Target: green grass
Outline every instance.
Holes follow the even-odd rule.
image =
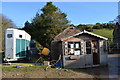
[[[31,65],[34,66],[34,63],[11,63],[11,65],[8,64],[10,63],[2,63],[2,67],[10,67],[19,66],[26,67]]]
[[[3,71],[10,71],[14,72],[15,71],[22,72],[35,71],[41,68],[45,68],[44,69],[48,66],[43,65],[41,66],[28,66],[30,67],[26,66],[16,68],[15,66],[3,67],[2,68]]]
[[[20,72],[24,72],[35,71],[41,68],[43,69],[47,68],[47,67],[46,65],[37,65],[39,66],[32,64],[34,63],[13,63],[10,65],[7,64],[9,63],[3,63],[2,66],[2,70],[5,71],[9,71],[16,72],[16,71]],[[61,70],[67,72],[74,72],[74,70],[80,70],[78,69],[68,69],[60,68],[62,69],[53,68],[51,69]],[[16,66],[22,66],[17,68],[16,67]],[[34,65],[32,66],[27,66],[29,65]],[[52,67],[48,67],[49,68],[50,68]]]
[[[93,32],[91,32],[102,36],[108,38],[111,43],[113,40],[113,28],[112,30],[108,29],[93,29]]]
[[[5,71],[16,71],[23,72],[34,71],[40,68],[46,68],[47,66],[46,65],[38,66],[37,66],[33,63],[11,63],[11,65],[8,65],[8,63],[3,63],[2,66],[2,70]],[[16,67],[16,66],[21,66],[17,68]]]

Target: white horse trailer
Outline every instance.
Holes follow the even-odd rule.
[[[30,49],[29,46],[31,38],[31,36],[23,30],[20,30],[12,28],[9,28],[5,30],[5,56],[4,60],[7,61],[17,61],[18,59],[25,58],[28,51]]]

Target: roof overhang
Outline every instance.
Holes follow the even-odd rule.
[[[85,30],[81,32],[74,35],[70,36],[66,38],[61,39],[61,41],[63,41],[71,38],[77,36],[81,34],[86,33],[93,36],[106,40],[107,40],[109,39],[102,36],[89,32]]]

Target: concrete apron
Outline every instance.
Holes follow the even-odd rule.
[[[83,69],[84,72],[93,76],[95,77],[93,78],[99,78],[97,79],[101,78],[101,80],[104,78],[106,79],[104,80],[120,80],[120,54],[110,54],[108,57],[108,66],[99,66],[85,69]]]
[[[109,60],[108,64],[109,76],[110,79],[115,78],[119,78],[120,80],[120,54],[111,54],[113,55],[109,55]]]

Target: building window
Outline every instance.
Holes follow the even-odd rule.
[[[94,53],[98,53],[98,42],[95,40],[93,40],[92,43],[92,52]]]
[[[12,34],[7,34],[7,38],[12,38]]]
[[[91,41],[86,41],[86,54],[91,54]]]
[[[67,51],[68,55],[81,55],[81,43],[79,42],[68,42],[68,53]]]
[[[19,38],[22,38],[22,35],[19,35]]]
[[[103,41],[103,50],[106,51],[107,51],[107,42],[105,41]]]

